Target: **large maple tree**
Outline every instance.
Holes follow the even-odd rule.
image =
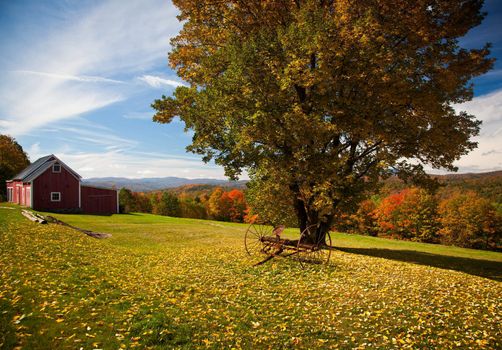
[[[456,112],[452,105],[472,99],[473,92],[470,80],[490,69],[493,62],[489,57],[489,45],[476,49],[461,49],[458,39],[483,21],[482,0],[304,0],[263,0],[223,1],[175,0],[184,27],[173,40],[169,60],[171,67],[190,85],[178,87],[171,98],[164,96],[152,104],[157,111],[154,121],[167,124],[177,115],[185,122],[186,128],[194,131],[193,142],[187,149],[223,166],[228,176],[237,178],[245,168],[254,182],[274,195],[273,202],[290,204],[296,213],[301,231],[312,224],[317,227],[306,240],[322,240],[339,208],[351,203],[380,178],[394,172],[408,179],[424,178],[423,165],[454,170],[454,161],[477,146],[471,139],[479,132],[480,122],[466,112]]]

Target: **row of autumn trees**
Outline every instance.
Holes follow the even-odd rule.
[[[498,250],[502,248],[502,208],[498,205],[472,191],[452,190],[450,189],[433,194],[421,188],[407,188],[382,198],[377,195],[360,203],[356,211],[351,214],[341,214],[336,226],[336,230],[352,233],[361,233],[370,235],[432,243],[438,243],[473,248]]]
[[[465,191],[458,187],[448,186],[433,194],[424,189],[415,187],[392,190],[388,188],[359,203],[352,213],[339,214],[332,229],[338,231],[430,243],[439,243],[471,248],[496,250],[502,248],[502,207],[474,191]],[[125,189],[120,190],[120,204],[122,212],[143,212],[169,216],[237,222],[250,222],[262,209],[257,206],[251,209],[246,200],[254,204],[253,191],[246,191],[216,187],[201,191],[169,190],[149,193],[135,192]],[[295,225],[293,216],[289,219],[285,216],[280,218],[284,224]]]
[[[236,189],[227,190],[218,187],[210,191],[205,191],[194,194],[188,194],[184,192],[178,193],[169,190],[145,193],[139,192],[132,192],[126,188],[121,189],[119,195],[121,212],[141,212],[178,217],[202,219],[210,219],[222,221],[241,222],[245,221],[248,208],[245,200],[243,191]]]

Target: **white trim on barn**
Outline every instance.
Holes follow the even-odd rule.
[[[117,214],[121,213],[120,212],[119,203],[119,190],[116,190],[117,198],[116,207],[117,205]]]
[[[30,184],[30,207],[33,208],[33,181],[31,181]]]

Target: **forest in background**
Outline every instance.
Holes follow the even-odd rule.
[[[120,210],[123,213],[134,212],[140,212],[177,217],[193,218],[200,219],[210,219],[222,221],[241,222],[247,222],[248,207],[243,189],[234,188],[226,188],[213,185],[201,184],[203,185],[186,185],[175,188],[166,189],[162,191],[140,192],[133,192],[128,189],[122,188],[119,193],[120,205]]]
[[[396,177],[392,177],[382,182],[380,187],[355,206],[351,212],[339,213],[333,229],[339,231],[351,233],[431,243],[436,243],[481,249],[502,250],[502,171],[482,174],[435,175],[441,186],[435,191],[429,191],[423,188],[411,187]],[[251,207],[248,192],[240,188],[224,188],[213,185],[198,185],[194,184],[161,191],[141,192],[133,192],[124,188],[120,190],[120,206],[122,212],[142,212],[169,216],[237,222],[250,222],[259,219],[259,213]],[[289,226],[295,226],[294,215],[286,215],[282,220]]]

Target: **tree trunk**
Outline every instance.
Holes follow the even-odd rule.
[[[299,188],[298,184],[292,184],[289,186],[294,196],[294,208],[298,221],[298,225],[300,229],[300,232],[303,232],[307,227],[308,221],[308,217],[303,200],[299,199]]]
[[[319,217],[318,211],[308,208],[308,205],[303,200],[299,198],[299,187],[295,184],[290,186],[290,188],[295,195],[294,204],[295,213],[296,213],[298,221],[298,225],[300,229],[300,233],[304,233],[301,238],[302,243],[324,245],[326,240],[326,235],[331,228],[333,221],[333,215]]]
[[[330,231],[333,219],[334,218],[330,216],[319,218],[312,220],[307,219],[303,221],[299,216],[299,222],[302,221],[301,227],[306,227],[300,232],[303,233],[301,239],[302,243],[314,244],[318,245],[322,245],[326,244],[326,234]]]

